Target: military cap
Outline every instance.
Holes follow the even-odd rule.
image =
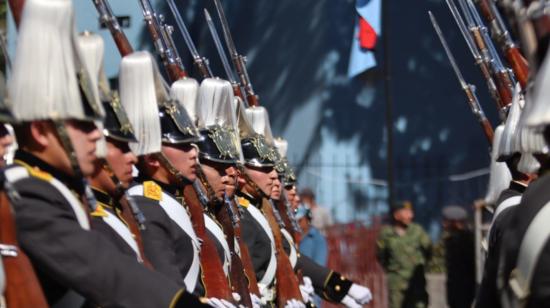
[[[442,215],[444,219],[450,220],[454,220],[459,221],[466,220],[468,216],[467,211],[462,207],[454,205],[450,205],[452,206],[445,206],[442,211]]]

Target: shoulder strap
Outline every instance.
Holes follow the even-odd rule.
[[[264,285],[265,286],[269,286],[272,282],[275,277],[276,270],[277,266],[276,262],[275,251],[274,240],[271,228],[268,222],[259,209],[254,206],[248,206],[246,208],[254,219],[257,221],[268,236],[270,240],[271,246],[271,254],[269,263],[263,277],[258,280],[258,284]]]
[[[489,245],[488,245],[493,225],[498,217],[507,209],[518,205],[521,203],[522,195],[517,195],[519,196],[514,196],[506,199],[499,204],[496,209],[492,218],[491,223],[488,230],[484,241],[485,241],[486,250],[488,251],[489,247]]]
[[[86,230],[90,230],[90,225],[87,212],[84,209],[81,203],[69,189],[65,185],[55,178],[53,177],[48,178],[40,177],[40,179],[50,184],[59,191],[72,208],[78,222],[82,228]],[[17,166],[18,167],[12,167],[5,170],[6,179],[12,183],[14,183],[18,181],[31,176],[29,172],[26,168]]]
[[[230,259],[230,251],[225,235],[219,225],[208,215],[204,214],[205,227],[215,236],[216,240],[220,243],[223,248],[224,252],[223,269],[226,276],[228,276],[229,271]]]
[[[550,237],[550,228],[547,227],[550,220],[550,202],[544,205],[531,222],[521,242],[517,262],[516,268],[512,271],[509,285],[516,297],[520,302],[524,301],[529,296],[531,284],[535,268],[538,262],[541,253]]]
[[[115,231],[126,243],[136,254],[137,260],[142,264],[143,260],[139,250],[138,245],[133,235],[128,228],[119,218],[108,211],[103,211],[104,215],[101,217],[103,221]]]
[[[295,268],[297,261],[297,253],[295,244],[293,239],[289,232],[284,228],[281,228],[281,232],[288,242],[290,247],[290,250],[289,259],[291,263],[292,268]]]

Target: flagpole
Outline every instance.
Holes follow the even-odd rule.
[[[387,0],[385,1],[381,1],[382,9],[382,23],[383,53],[383,59],[384,63],[383,68],[386,109],[386,126],[387,146],[386,150],[387,154],[387,172],[388,204],[389,208],[393,204],[395,196],[395,192],[393,170],[394,163],[393,146],[393,111],[391,91],[391,69],[389,45],[390,43],[389,39],[390,35],[389,2],[391,2]]]

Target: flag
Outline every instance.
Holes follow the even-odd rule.
[[[348,77],[352,78],[372,67],[376,66],[376,61],[373,50],[376,46],[377,38],[381,32],[381,0],[356,0],[356,10],[358,14],[352,42],[349,66],[348,67]]]

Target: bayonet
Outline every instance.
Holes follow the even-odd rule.
[[[222,26],[222,31],[233,62],[238,75],[244,88],[246,93],[246,97],[249,105],[256,106],[259,102],[259,98],[255,93],[251,84],[246,67],[246,58],[238,53],[234,44],[234,42],[230,32],[228,23],[222,6],[220,0],[213,0]]]
[[[475,86],[471,84],[466,83],[460,70],[451,51],[433,14],[429,11],[429,15],[433,26],[436,33],[442,45],[461,86],[465,93],[467,97],[470,108],[480,124],[489,143],[492,144],[493,135],[494,135],[493,129],[490,123],[486,117],[475,93]]]
[[[233,89],[235,95],[239,96],[244,102],[245,98],[241,89],[241,85],[237,82],[229,63],[229,61],[226,55],[221,41],[212,19],[207,9],[204,9],[204,12],[208,27],[215,44],[216,48],[221,60],[228,79],[232,85]]]
[[[168,5],[176,21],[176,23],[189,50],[192,56],[195,65],[203,78],[208,78],[213,76],[212,72],[209,65],[208,61],[205,57],[201,57],[198,52],[196,47],[186,26],[178,10],[174,0],[167,0]]]

